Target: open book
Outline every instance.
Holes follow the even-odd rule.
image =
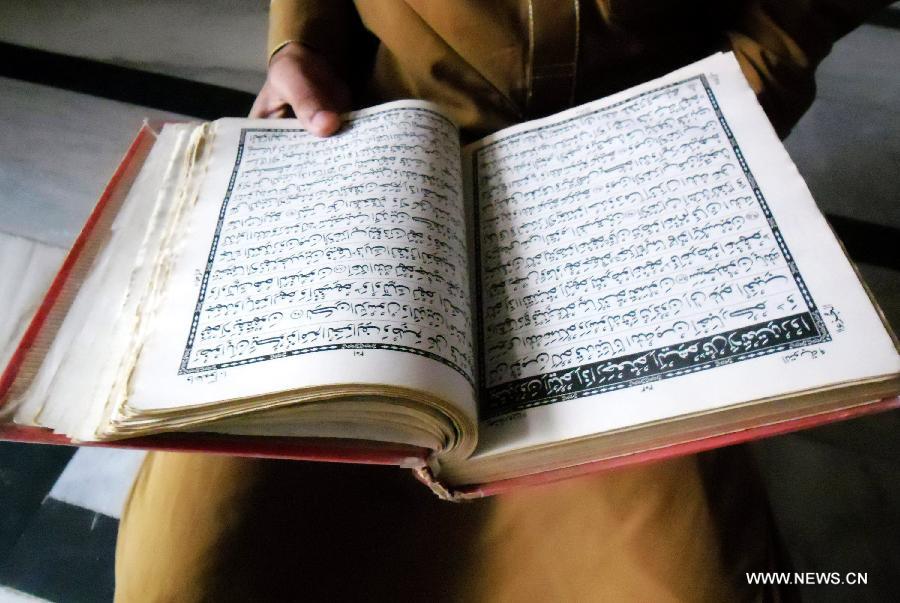
[[[436,106],[421,102],[396,102],[350,114],[341,133],[325,140],[311,136],[291,120],[225,119],[205,124],[167,124],[131,156],[111,198],[104,199],[2,379],[6,425],[50,430],[78,442],[110,441],[171,432],[253,438],[296,438],[339,443],[373,442],[425,451],[418,469],[438,489],[516,479],[757,428],[896,405],[877,401],[900,392],[898,348],[730,55],[720,54],[609,98],[501,131],[462,148],[457,128]],[[140,442],[164,447],[166,435]]]

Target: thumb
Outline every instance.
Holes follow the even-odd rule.
[[[325,108],[326,104],[319,102],[312,102],[305,99],[295,103],[291,102],[291,107],[303,126],[311,133],[317,136],[326,137],[331,135],[338,131],[341,125],[340,115],[336,111]]]
[[[344,84],[329,72],[314,67],[294,70],[280,78],[282,95],[304,127],[313,134],[319,136],[328,136],[336,132],[341,126],[339,111],[349,104],[349,95]]]

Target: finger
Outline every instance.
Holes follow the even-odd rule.
[[[289,117],[289,106],[272,94],[270,89],[266,86],[261,91],[255,100],[249,114],[249,118],[254,118],[273,119]]]
[[[256,97],[249,113],[249,118],[264,118],[271,110],[268,106],[268,95],[264,88]]]
[[[287,105],[282,104],[274,109],[264,116],[265,118],[270,119],[279,119],[289,117],[289,109]]]
[[[340,128],[341,123],[339,115],[336,112],[323,108],[320,103],[313,103],[308,101],[291,103],[291,107],[303,126],[311,133],[316,136],[325,137],[332,135]]]
[[[307,88],[306,93],[289,97],[288,102],[303,126],[311,133],[317,136],[324,137],[332,135],[340,128],[341,122],[339,114],[331,108],[333,104],[327,96],[316,89]]]
[[[326,110],[319,110],[314,114],[310,120],[309,130],[316,135],[326,137],[335,133],[341,128],[341,120],[339,114],[334,111]]]

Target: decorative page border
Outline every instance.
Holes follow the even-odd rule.
[[[663,90],[696,81],[701,83],[775,238],[794,280],[810,311],[772,320],[674,345],[608,359],[579,366],[510,381],[489,388],[481,383],[479,412],[481,421],[526,409],[640,385],[817,343],[830,341],[831,337],[789,250],[767,203],[722,112],[717,99],[705,75],[701,74],[638,94],[590,113],[560,121],[557,125],[602,112]],[[482,310],[481,273],[481,237],[480,214],[477,206],[475,212],[477,280],[476,301],[479,315]],[[472,176],[473,198],[478,204],[478,154],[500,141],[496,141],[482,147],[472,154]],[[484,349],[484,332],[480,329],[477,335],[480,349]],[[483,355],[480,359],[480,375],[487,375]],[[510,135],[504,141],[529,132],[523,131]]]
[[[210,249],[202,279],[197,303],[193,315],[190,329],[178,373],[179,375],[212,371],[302,354],[340,350],[385,350],[409,353],[425,357],[439,362],[459,373],[475,388],[474,378],[462,368],[452,361],[429,351],[402,345],[375,343],[353,343],[320,345],[305,347],[233,361],[201,366],[188,366],[213,264],[226,214],[243,156],[246,134],[253,132],[294,132],[298,129],[286,128],[241,128],[239,142],[235,162],[224,199],[220,208],[218,220],[212,239]],[[414,111],[428,113],[451,123],[444,114],[418,107],[407,107],[387,110],[346,120],[345,123],[356,123],[388,113]]]

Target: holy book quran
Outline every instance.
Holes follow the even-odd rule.
[[[238,452],[253,454],[265,439],[363,450],[407,450],[393,460],[414,467],[439,493],[575,470],[598,462],[665,455],[667,450],[719,437],[722,442],[898,405],[900,362],[896,344],[729,53],[720,54],[614,96],[503,130],[463,147],[458,129],[434,104],[398,101],[347,115],[342,132],[327,139],[312,137],[293,120],[223,119],[212,123],[168,123],[139,145],[98,207],[5,372],[1,388],[6,433],[50,433],[76,443],[139,441],[145,447],[165,447],[173,442],[252,442]]]

